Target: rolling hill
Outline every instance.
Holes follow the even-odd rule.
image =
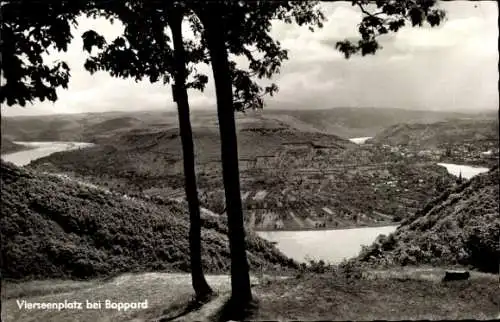
[[[2,136],[1,138],[0,147],[1,148],[0,153],[2,154],[9,153],[13,153],[25,149],[25,147],[21,145],[15,143],[6,137]]]
[[[396,231],[388,236],[382,236],[372,245],[363,250],[357,261],[374,265],[413,265],[420,264],[443,265],[468,265],[483,271],[499,273],[500,244],[500,222],[498,198],[499,192],[499,168],[497,167],[487,173],[479,175],[459,186],[449,190],[430,202],[413,216],[403,221]]]
[[[188,215],[183,204],[173,201],[154,202],[150,200],[128,197],[63,177],[30,171],[1,161],[1,201],[2,217],[0,221],[0,232],[2,236],[2,278],[13,279],[66,277],[77,278],[86,278],[98,276],[108,276],[123,272],[140,271],[189,271],[188,240]],[[204,211],[202,220],[203,264],[207,272],[227,272],[229,267],[229,252],[226,223],[221,219]],[[247,239],[249,261],[252,269],[274,269],[276,264],[280,269],[295,268],[296,264],[284,256],[270,243],[249,232]]]
[[[262,111],[265,117],[286,121],[291,125],[296,125],[298,128],[314,130],[337,135],[345,138],[373,136],[391,126],[403,123],[431,123],[440,122],[452,119],[471,119],[475,120],[490,119],[494,119],[496,116],[485,113],[478,113],[474,114],[466,113],[435,111],[426,111],[408,110],[396,108],[333,108],[329,109],[312,109],[274,110],[270,109]]]
[[[438,122],[427,124],[422,123],[406,124],[400,124],[389,127],[376,135],[371,141],[375,143],[388,144],[393,146],[402,145],[418,146],[423,149],[440,147],[446,145],[470,143],[475,143],[489,141],[498,143],[499,137],[499,125],[498,120],[452,120],[444,122]]]
[[[242,124],[246,118],[257,118],[265,120],[277,121],[291,128],[304,132],[320,132],[337,135],[345,138],[373,136],[388,127],[401,123],[430,123],[454,119],[495,119],[494,115],[482,113],[471,114],[452,112],[424,111],[416,111],[393,108],[351,108],[307,109],[298,105],[297,109],[265,109],[261,111],[250,111],[245,114],[237,114],[237,123]],[[154,111],[122,111],[98,113],[32,116],[2,117],[2,133],[15,141],[55,141],[59,140],[72,141],[94,141],[96,135],[100,136],[117,129],[125,130],[140,127],[146,128],[153,127],[161,127],[165,129],[176,127],[178,123],[176,111],[152,110]],[[193,110],[191,114],[191,120],[193,128],[208,126],[215,126],[217,122],[215,108],[203,110]]]
[[[274,229],[279,226],[285,229],[341,228],[356,225],[378,225],[399,220],[413,214],[420,204],[453,183],[453,179],[445,169],[434,164],[419,164],[406,160],[400,156],[367,146],[360,146],[334,135],[311,131],[301,131],[280,121],[264,118],[257,115],[238,119],[238,148],[242,189],[249,227],[260,229]],[[181,144],[177,129],[166,130],[160,126],[137,129],[115,134],[96,146],[85,150],[61,152],[35,161],[29,166],[40,170],[66,173],[100,185],[105,185],[119,192],[160,196],[166,198],[180,198],[184,197]],[[221,174],[219,133],[215,125],[206,122],[204,127],[198,126],[193,129],[199,189],[203,206],[220,214],[224,209],[223,188]],[[365,198],[357,198],[362,193]]]
[[[113,134],[117,131],[126,131],[143,126],[143,121],[135,117],[123,116],[124,117],[119,117],[105,120],[101,122],[88,124],[83,131],[82,136],[85,140],[94,141],[105,138]]]

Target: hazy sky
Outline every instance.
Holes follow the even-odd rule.
[[[453,1],[440,3],[439,6],[447,11],[447,20],[441,27],[405,28],[383,39],[381,43],[384,48],[374,56],[356,57],[347,60],[334,48],[336,41],[358,36],[357,26],[361,18],[360,12],[348,2],[322,4],[328,21],[323,28],[313,33],[306,28],[276,23],[273,28],[273,34],[289,52],[289,60],[285,62],[281,73],[274,78],[281,90],[274,98],[266,100],[269,108],[392,107],[413,109],[452,110],[478,110],[498,108],[498,53],[497,49],[498,33],[497,25],[498,11],[495,1],[480,3]],[[122,26],[116,23],[112,25],[104,20],[82,19],[67,53],[51,54],[47,59],[63,58],[70,64],[72,75],[68,90],[58,90],[59,100],[55,103],[37,102],[24,108],[2,106],[2,115],[14,115],[92,112],[115,110],[128,110],[175,109],[169,86],[113,78],[104,72],[91,75],[82,68],[86,55],[82,53],[82,42],[80,35],[88,29],[94,29],[111,39],[121,33]],[[193,108],[214,108],[215,101],[213,85],[211,80],[204,93],[194,91],[190,92],[190,102]],[[212,77],[209,67],[203,67],[206,72]]]

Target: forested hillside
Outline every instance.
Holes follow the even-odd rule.
[[[450,145],[457,144],[464,145],[464,143],[476,143],[486,141],[494,141],[498,143],[498,135],[499,125],[498,120],[457,120],[443,122],[439,122],[427,124],[423,123],[406,124],[405,123],[394,125],[377,134],[372,141],[376,143],[380,143],[392,145],[407,145],[418,146],[422,149],[440,147],[444,145]]]
[[[83,278],[112,275],[117,273],[135,271],[189,271],[188,232],[188,214],[184,205],[173,201],[156,203],[149,200],[135,199],[109,192],[103,189],[80,183],[70,179],[26,170],[1,161],[1,204],[2,214],[0,229],[3,241],[2,250],[2,277],[11,279],[64,277]],[[203,246],[203,265],[208,272],[229,272],[229,251],[226,226],[222,219],[205,212],[203,216],[202,242]],[[254,270],[279,268],[284,269],[296,267],[295,263],[285,257],[270,243],[249,232],[247,249],[251,266]]]
[[[401,226],[392,234],[387,237],[380,237],[372,246],[365,248],[359,257],[359,261],[374,264],[394,264],[409,265],[422,264],[445,265],[469,265],[483,271],[499,273],[500,245],[500,222],[498,198],[499,192],[499,168],[497,167],[485,174],[479,175],[459,186],[449,190],[430,202],[412,217],[402,222]]]
[[[3,136],[1,138],[0,148],[1,146],[1,154],[10,153],[12,153],[25,149],[25,147],[21,145],[15,143],[11,140]]]

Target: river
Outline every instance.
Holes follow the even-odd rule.
[[[356,228],[349,229],[306,231],[286,231],[256,232],[259,236],[270,241],[276,242],[277,247],[286,255],[300,262],[306,261],[308,259],[323,260],[335,264],[340,262],[345,258],[354,257],[360,252],[362,245],[369,245],[381,234],[389,234],[395,230],[398,226],[386,226],[382,227]],[[23,166],[38,158],[44,157],[56,152],[88,147],[93,145],[92,143],[70,142],[14,142],[26,146],[33,147],[33,149],[7,154],[0,156],[3,160],[11,162],[19,166]],[[468,166],[451,164],[440,164],[448,169],[450,173],[457,175],[461,172],[463,178],[469,179],[473,176],[489,170],[486,168],[476,168]],[[363,140],[357,140],[361,145]],[[367,138],[355,138],[358,139],[369,139]]]
[[[438,165],[445,167],[449,173],[455,176],[459,176],[461,172],[461,174],[463,179],[469,179],[479,174],[484,173],[489,171],[489,169],[484,167],[475,167],[466,165],[462,165],[445,163],[438,163]]]
[[[350,141],[357,144],[363,144],[368,140],[373,138],[371,137],[358,137],[356,138],[350,138],[349,141]]]
[[[362,245],[369,245],[374,242],[377,236],[381,234],[387,235],[396,230],[397,226],[385,226],[381,227],[355,228],[348,229],[328,230],[306,231],[261,231],[256,233],[261,237],[277,243],[276,246],[286,255],[302,263],[308,259],[321,260],[334,264],[338,264],[345,258],[350,258],[358,255],[361,250]]]
[[[21,142],[17,141],[13,143],[25,146],[30,148],[30,149],[12,153],[1,155],[1,159],[5,161],[10,162],[18,166],[24,166],[28,164],[32,161],[40,158],[45,157],[56,152],[73,150],[76,149],[89,147],[93,145],[93,143],[71,142]]]

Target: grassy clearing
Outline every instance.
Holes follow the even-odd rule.
[[[86,288],[94,287],[100,282],[95,280],[89,281],[70,281],[62,279],[55,279],[51,280],[34,280],[18,283],[20,282],[4,281],[2,283],[2,299],[6,300],[11,299],[37,296],[42,295],[56,294],[78,290]]]
[[[442,283],[443,269],[427,267],[365,272],[364,278],[348,278],[343,273],[305,274],[297,277],[279,278],[275,276],[252,276],[253,292],[257,300],[245,318],[251,320],[379,320],[434,319],[493,319],[499,315],[500,293],[497,275],[472,272],[471,280]],[[109,280],[96,280],[92,284],[83,285],[73,281],[55,281],[65,292],[40,294],[38,290],[42,284],[50,285],[53,281],[25,282],[25,290],[33,291],[9,298],[5,297],[12,285],[4,285],[3,291],[2,316],[7,321],[137,321],[220,321],[221,312],[230,294],[230,281],[228,275],[207,275],[208,282],[218,293],[210,302],[201,305],[193,305],[191,283],[189,274],[155,273],[125,274]],[[126,312],[106,309],[96,310],[79,310],[47,311],[19,310],[15,301],[19,298],[35,302],[83,301],[87,300],[97,301],[107,299],[114,301],[130,302],[148,300],[148,309],[132,310]]]
[[[382,277],[366,279],[345,280],[328,275],[312,276],[306,275],[300,279],[278,281],[265,285],[260,285],[254,289],[260,300],[258,309],[251,314],[251,319],[262,320],[268,319],[319,320],[327,319],[340,320],[365,320],[388,319],[394,320],[413,319],[486,319],[495,317],[499,314],[500,292],[498,285],[498,278],[487,277],[466,281],[445,284],[441,282],[401,277],[393,278]]]

